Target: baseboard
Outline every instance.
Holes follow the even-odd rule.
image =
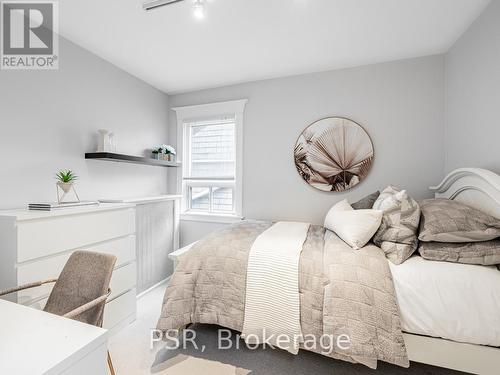
[[[170,276],[166,278],[152,286],[146,290],[138,294],[137,294],[136,298],[139,299],[148,293],[160,286],[166,283],[170,280],[171,276]]]

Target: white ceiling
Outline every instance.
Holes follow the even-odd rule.
[[[208,0],[206,19],[198,20],[191,15],[192,0],[186,1],[147,12],[142,10],[142,0],[60,0],[60,31],[63,36],[167,93],[174,93],[250,81],[361,65],[446,52],[488,4],[490,0]]]

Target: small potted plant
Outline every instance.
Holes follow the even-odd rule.
[[[63,194],[62,196],[59,196],[59,189],[58,192],[58,202],[60,203],[64,201],[64,198],[72,189],[78,201],[79,201],[79,197],[74,188],[74,184],[78,177],[73,171],[69,170],[60,170],[56,175],[57,184],[57,188],[62,190]]]
[[[160,149],[158,148],[154,148],[152,151],[153,159],[162,160],[162,154]]]
[[[58,180],[57,185],[66,193],[68,193],[72,188],[74,184],[74,183],[78,178],[78,176],[74,174],[71,170],[60,170],[56,175],[56,179]]]
[[[170,145],[162,145],[157,147],[152,150],[153,158],[160,160],[173,161],[175,161],[176,152],[175,148]]]
[[[175,161],[176,153],[176,152],[175,148],[170,145],[166,145],[164,148],[164,154],[167,161]]]

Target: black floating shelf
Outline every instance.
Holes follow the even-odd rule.
[[[180,163],[144,157],[128,155],[106,152],[95,152],[91,153],[85,153],[85,159],[90,159],[108,161],[139,164],[163,167],[180,167]]]

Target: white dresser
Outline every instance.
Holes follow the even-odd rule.
[[[134,320],[136,316],[136,275],[135,204],[100,204],[99,206],[46,212],[22,210],[0,211],[0,290],[36,281],[58,277],[61,270],[72,252],[76,250],[88,250],[113,254],[118,257],[110,285],[112,292],[107,302],[105,310],[103,326],[115,332]],[[54,284],[49,284],[19,292],[10,299],[14,302],[42,309]]]

